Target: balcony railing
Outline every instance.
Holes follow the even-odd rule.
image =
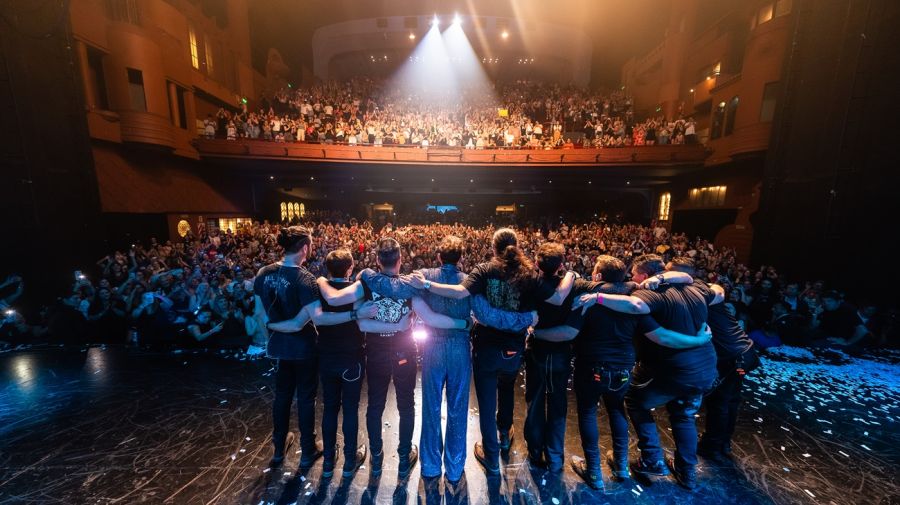
[[[695,165],[702,164],[708,154],[703,145],[664,145],[586,149],[578,148],[545,150],[508,148],[466,149],[459,147],[430,147],[387,145],[383,146],[297,143],[278,143],[269,141],[247,140],[198,139],[193,142],[202,158],[225,158],[286,159],[348,163],[432,164],[515,165]]]

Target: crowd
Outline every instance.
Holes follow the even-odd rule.
[[[101,339],[120,343],[126,334],[140,342],[169,342],[173,344],[235,348],[264,347],[267,335],[253,316],[253,279],[259,268],[278,259],[280,251],[275,238],[281,225],[262,223],[235,230],[200,229],[179,241],[138,243],[126,251],[116,251],[101,259],[91,271],[76,272],[71,291],[43,311],[40,324],[31,327],[13,308],[25,285],[21,278],[12,274],[0,286],[0,307],[4,312],[0,334],[0,341],[12,342],[27,341],[32,336],[44,337],[49,328],[53,338],[65,340]],[[769,265],[752,269],[738,262],[733,250],[715,247],[705,239],[669,234],[663,227],[605,223],[603,219],[580,224],[573,220],[564,223],[523,223],[518,228],[522,251],[531,258],[545,241],[556,241],[565,247],[565,268],[588,278],[597,256],[605,253],[626,261],[645,253],[657,253],[667,260],[681,255],[694,259],[699,278],[725,286],[727,293],[726,305],[760,346],[817,344],[896,346],[896,309],[861,299],[852,304],[823,281],[793,279]],[[469,223],[402,224],[361,222],[341,213],[308,214],[314,221],[305,222],[315,236],[307,266],[314,275],[325,275],[324,259],[330,251],[343,247],[353,252],[356,269],[377,268],[375,244],[381,236],[395,237],[401,244],[404,260],[401,273],[437,266],[436,251],[442,237],[450,234],[465,238],[465,253],[458,267],[464,272],[491,256],[490,239],[497,221],[488,224],[473,217]],[[399,216],[403,222],[426,222],[422,216]]]
[[[419,92],[381,80],[358,78],[344,83],[330,82],[303,88],[288,88],[260,98],[257,109],[251,111],[245,103],[237,113],[221,108],[215,116],[210,114],[203,122],[203,135],[207,138],[239,139],[244,138],[289,143],[304,142],[353,145],[442,146],[472,149],[499,148],[541,149],[587,147],[615,147],[697,143],[694,119],[657,116],[639,120],[634,117],[631,98],[621,91],[599,93],[579,88],[522,81],[493,85],[493,89],[473,88],[464,90]]]

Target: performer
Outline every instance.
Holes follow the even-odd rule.
[[[289,432],[290,412],[294,394],[296,393],[301,452],[300,469],[307,470],[322,454],[322,445],[315,440],[315,408],[318,380],[315,344],[316,330],[304,322],[300,330],[292,333],[272,332],[267,345],[267,356],[276,360],[276,383],[273,407],[273,438],[274,452],[270,465],[277,467],[283,463],[286,449],[293,440]],[[374,316],[374,307],[364,306],[355,311],[326,314],[322,312],[315,277],[302,266],[310,250],[311,234],[303,227],[289,227],[281,230],[277,243],[285,250],[282,261],[261,268],[254,282],[255,314],[263,321],[283,321],[302,313],[305,319],[321,325],[346,323],[354,319]]]

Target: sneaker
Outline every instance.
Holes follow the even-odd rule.
[[[623,458],[616,458],[613,451],[611,450],[606,452],[607,463],[611,470],[614,477],[621,480],[625,480],[630,479],[629,467],[627,457]]]
[[[677,466],[674,461],[670,458],[667,462],[672,471],[675,478],[679,485],[689,490],[694,490],[698,485],[696,469],[695,465],[690,465],[683,467]]]
[[[480,443],[475,443],[473,452],[476,459],[484,468],[487,475],[492,476],[499,476],[500,472],[499,465],[494,465],[489,463],[486,456],[484,452],[483,445],[479,442]]]
[[[574,456],[571,459],[571,466],[574,472],[586,482],[588,486],[595,490],[604,490],[604,485],[602,481],[602,474],[599,465],[588,465],[586,459]]]
[[[501,451],[508,451],[510,448],[515,435],[514,427],[512,427],[506,432],[499,432],[499,444]]]
[[[379,476],[381,473],[383,464],[384,454],[383,450],[378,454],[372,453],[370,456],[370,474],[373,476]]]
[[[322,478],[329,478],[333,477],[334,473],[335,465],[335,457],[329,458],[323,458],[323,463]]]
[[[275,468],[279,467],[283,464],[285,457],[286,452],[292,447],[295,441],[295,434],[292,432],[288,432],[285,443],[283,448],[281,449],[276,448],[274,454],[269,463],[269,467]]]
[[[304,451],[301,455],[299,466],[300,470],[307,470],[312,467],[319,458],[323,456],[323,445],[321,441],[316,441],[314,451],[308,454]]]
[[[407,478],[418,460],[418,448],[414,443],[411,447],[410,452],[405,456],[400,454],[400,461],[398,465],[398,476],[400,480]]]
[[[343,466],[342,475],[345,478],[352,477],[364,463],[367,455],[367,447],[364,445],[360,445],[356,451],[354,459],[345,459]]]
[[[644,476],[667,476],[670,472],[663,460],[658,460],[651,463],[646,462],[641,458],[639,458],[631,463],[631,471]]]

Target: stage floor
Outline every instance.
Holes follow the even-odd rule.
[[[753,373],[735,440],[735,464],[722,467],[700,464],[701,487],[693,493],[682,490],[670,477],[648,484],[611,482],[605,467],[606,494],[591,491],[568,467],[560,478],[529,468],[521,435],[515,439],[501,478],[489,483],[471,453],[471,445],[480,438],[473,387],[469,415],[469,451],[464,484],[454,495],[421,482],[418,465],[407,483],[398,485],[396,477],[396,411],[391,390],[384,419],[386,464],[381,481],[371,481],[366,467],[350,481],[321,479],[321,460],[305,476],[297,473],[296,445],[282,470],[268,470],[273,376],[270,361],[231,354],[149,351],[116,347],[33,347],[0,353],[0,503],[30,504],[183,503],[267,504],[316,503],[539,503],[749,504],[758,503],[900,503],[900,425],[900,375],[897,354],[862,360],[834,354],[814,356],[796,348],[764,361],[765,369]],[[581,455],[573,397],[569,404],[566,455]],[[520,435],[524,416],[523,388],[517,387],[516,427]],[[605,414],[600,419],[602,450],[610,446]],[[668,453],[673,447],[665,419],[659,424]]]

